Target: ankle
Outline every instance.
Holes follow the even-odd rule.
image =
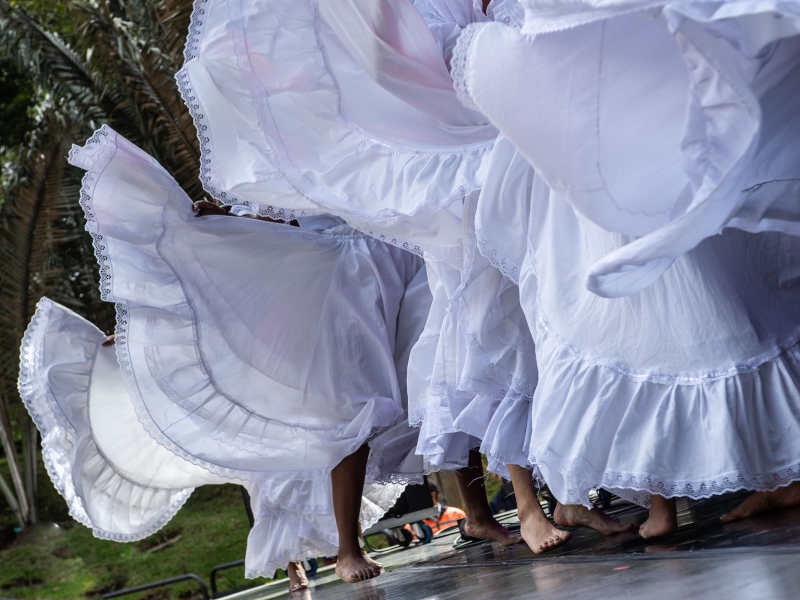
[[[340,543],[338,550],[338,556],[345,557],[362,556],[362,550],[359,544],[345,543]]]
[[[493,524],[496,520],[493,515],[484,511],[471,511],[467,510],[467,521],[471,524],[477,526],[485,526]]]

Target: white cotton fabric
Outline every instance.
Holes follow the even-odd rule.
[[[197,485],[239,483],[249,487],[256,522],[248,537],[246,568],[248,577],[271,576],[290,561],[336,554],[338,542],[333,512],[330,480],[298,480],[286,477],[273,477],[258,484],[222,478],[180,458],[156,442],[139,422],[116,359],[114,346],[103,347],[106,336],[90,323],[63,306],[42,297],[22,344],[19,387],[23,400],[40,431],[45,465],[57,490],[66,499],[72,517],[93,530],[95,537],[123,542],[135,541],[156,533],[176,514]],[[368,484],[364,490],[360,520],[363,528],[371,526],[393,505],[406,486],[402,484]]]
[[[392,432],[373,452],[368,474],[375,481],[419,480],[422,460],[411,457],[416,440],[406,424],[406,407],[394,363],[411,341],[398,334],[398,318],[403,314],[417,316],[426,312],[429,295],[410,294],[421,306],[417,309],[402,308],[406,291],[422,269],[419,257],[360,234],[343,224],[320,232],[250,219],[216,216],[195,218],[190,201],[169,175],[150,157],[105,126],[82,148],[74,147],[70,162],[87,170],[81,199],[100,263],[102,297],[117,303],[117,354],[139,418],[157,441],[181,457],[221,476],[256,481],[278,474],[295,479],[325,478],[340,460],[381,433]]]
[[[753,231],[776,230],[798,234],[797,185],[798,115],[800,47],[800,4],[793,2],[645,2],[526,0],[526,21],[521,31],[495,22],[468,26],[453,55],[455,87],[466,104],[484,113],[522,152],[546,183],[582,214],[605,229],[632,237],[628,243],[598,258],[586,279],[587,288],[603,297],[631,296],[657,279],[677,257],[727,226]]]
[[[93,325],[71,311],[43,297],[24,337],[21,352],[19,388],[22,399],[41,433],[44,464],[56,488],[66,501],[72,517],[93,530],[95,537],[126,542],[141,539],[154,533],[166,524],[182,506],[196,486],[227,481],[180,458],[155,442],[138,421],[116,360],[114,348],[101,346],[107,337]]]
[[[521,437],[528,464],[562,502],[589,504],[588,493],[594,486],[609,489],[645,504],[649,493],[700,498],[740,489],[771,490],[800,478],[800,348],[800,280],[798,276],[800,238],[774,232],[748,233],[733,228],[709,238],[679,258],[663,276],[635,295],[616,299],[601,298],[584,287],[585,276],[599,258],[629,243],[631,237],[606,231],[575,210],[559,193],[550,189],[503,136],[494,147],[493,165],[477,205],[476,228],[479,249],[519,283],[521,303],[534,336],[539,379],[531,404],[501,405],[495,412],[482,445],[490,453],[494,440]]]
[[[480,447],[489,458],[491,470],[507,476],[506,463],[526,465],[527,457],[523,450],[524,436],[487,435],[487,429],[498,406],[521,403],[527,407],[535,389],[538,375],[533,340],[520,304],[518,286],[476,250],[477,240],[474,231],[476,194],[470,197],[465,210],[465,237],[468,241],[463,267],[460,272],[445,265],[427,265],[434,299],[426,329],[413,351],[410,367],[417,378],[409,381],[410,398],[409,417],[412,423],[421,425],[417,453],[425,456],[427,470],[467,466],[469,449]]]
[[[176,78],[187,105],[196,120],[203,156],[201,178],[207,191],[227,203],[252,205],[259,214],[288,219],[305,214],[332,213],[372,236],[436,260],[461,260],[460,207],[449,208],[481,185],[483,161],[498,132],[482,115],[464,107],[458,100],[439,44],[410,0],[389,3],[379,0],[261,0],[253,2],[196,0],[186,51],[186,63]],[[474,17],[470,2],[461,19],[465,26]]]
[[[338,534],[331,501],[332,495],[330,479],[322,480],[290,481],[274,478],[266,482],[248,484],[255,522],[248,537],[245,565],[246,578],[266,577],[273,578],[277,569],[285,569],[289,561],[301,561],[309,558],[335,556],[338,551]],[[395,503],[405,488],[405,484],[367,484],[364,489],[359,520],[362,530],[366,530],[379,520]]]

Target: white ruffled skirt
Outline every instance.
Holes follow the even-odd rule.
[[[134,541],[153,534],[166,524],[185,502],[196,485],[224,483],[228,481],[178,457],[152,439],[138,420],[117,363],[114,348],[101,346],[107,337],[88,321],[46,298],[42,298],[22,342],[19,386],[20,394],[41,434],[44,464],[56,488],[65,499],[72,517],[93,530],[95,537],[120,541]]]
[[[678,258],[660,278],[636,294],[616,299],[601,298],[584,287],[585,277],[599,258],[630,243],[632,237],[608,232],[584,217],[541,179],[505,138],[495,145],[497,167],[481,192],[476,219],[477,246],[493,263],[519,284],[520,301],[535,339],[539,378],[531,403],[503,404],[496,410],[483,441],[484,448],[508,437],[522,438],[528,464],[562,502],[588,504],[588,490],[601,486],[646,505],[649,494],[703,498],[738,489],[771,490],[800,478],[800,238],[775,232],[749,233],[729,228]]]
[[[259,484],[222,478],[173,454],[151,438],[137,418],[112,347],[103,347],[106,336],[85,319],[46,298],[41,299],[22,343],[19,388],[25,404],[41,433],[44,463],[58,492],[65,498],[72,518],[91,528],[97,538],[125,542],[138,540],[156,533],[175,515],[197,485],[241,483],[250,489],[256,523],[249,536],[246,557],[246,575],[272,577],[278,568],[284,568],[289,561],[335,554],[338,541],[332,507],[330,481],[302,480],[274,477]],[[370,484],[365,487],[360,519],[363,528],[370,527],[392,506],[405,487],[401,484]]]
[[[419,306],[403,306],[408,288],[425,290],[420,258],[341,226],[320,232],[249,219],[217,216],[195,218],[188,197],[154,160],[105,126],[82,148],[74,147],[69,160],[87,171],[81,197],[100,263],[102,296],[118,305],[117,350],[121,368],[140,420],[157,441],[181,457],[221,476],[252,480],[281,473],[297,479],[324,478],[339,461],[383,431],[407,420],[396,360],[408,353],[397,342],[413,343],[413,332],[421,330],[429,295],[408,294]],[[421,464],[409,471],[408,455],[413,452],[413,441],[400,429],[397,436],[408,444],[382,447],[374,459],[380,458],[381,471],[369,470],[376,481],[419,477]]]
[[[800,6],[797,2],[738,0],[710,2],[691,0],[662,1],[628,0],[565,2],[561,0],[521,0],[527,14],[521,31],[496,22],[470,25],[459,38],[452,59],[453,82],[464,104],[482,112],[513,142],[549,187],[586,218],[609,231],[628,236],[627,242],[598,256],[584,282],[592,292],[608,298],[631,295],[651,284],[681,255],[726,227],[800,234],[800,167],[796,158],[800,150]]]
[[[425,456],[427,470],[460,468],[467,465],[469,449],[478,448],[488,457],[490,470],[507,477],[506,463],[527,465],[527,455],[524,449],[525,435],[492,434],[492,419],[499,407],[528,406],[535,390],[538,376],[533,339],[519,301],[519,291],[516,283],[478,252],[474,224],[477,194],[470,196],[464,210],[466,251],[462,268],[458,270],[442,263],[429,263],[427,268],[434,299],[426,327],[411,355],[409,387],[409,418],[412,423],[421,426],[417,452]],[[524,433],[526,419],[521,421]]]
[[[318,3],[314,0],[201,0],[196,2],[186,49],[186,62],[176,78],[197,126],[203,155],[201,179],[207,192],[231,204],[245,204],[261,214],[282,219],[305,214],[332,213],[374,237],[432,259],[459,262],[462,256],[460,200],[481,186],[483,166],[498,132],[482,115],[464,107],[456,96],[442,51],[424,18],[411,2],[372,3],[355,0]],[[460,12],[464,26],[474,16],[471,6]]]

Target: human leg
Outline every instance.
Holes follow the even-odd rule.
[[[670,534],[677,530],[676,498],[665,498],[654,493],[651,497],[651,506],[648,519],[642,524],[639,530],[639,534],[644,538],[650,538]]]
[[[294,592],[308,589],[308,580],[306,576],[305,570],[302,564],[295,561],[293,561],[288,564],[286,571],[289,581],[290,592]]]
[[[498,522],[491,513],[486,495],[484,481],[484,473],[480,453],[476,450],[471,450],[469,454],[469,462],[467,467],[463,467],[455,471],[458,485],[465,503],[467,518],[464,528],[467,534],[477,538],[494,540],[504,545],[511,545],[520,542],[520,536],[509,531]]]
[[[337,575],[346,582],[356,582],[374,578],[380,574],[380,569],[370,564],[362,554],[358,539],[358,522],[369,451],[368,445],[364,445],[341,461],[331,472],[334,512],[339,538],[338,556],[335,570]]]
[[[522,537],[534,553],[539,554],[553,549],[564,544],[571,536],[570,532],[559,529],[550,523],[541,506],[533,482],[531,471],[521,466],[508,464],[507,467],[511,476],[517,501],[518,513],[521,524],[521,531]]]

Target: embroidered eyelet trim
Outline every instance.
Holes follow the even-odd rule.
[[[521,28],[524,23],[525,17],[525,13],[524,9],[518,0],[491,0],[487,8],[487,15],[489,19],[517,29]]]
[[[468,76],[468,65],[472,43],[486,23],[472,23],[463,29],[457,40],[453,50],[451,61],[451,76],[456,94],[458,98],[465,107],[480,112],[480,108],[473,100],[469,89]]]
[[[481,255],[484,257],[505,276],[514,283],[519,285],[519,281],[520,271],[513,260],[495,246],[485,234],[478,228],[476,232],[477,246]]]

